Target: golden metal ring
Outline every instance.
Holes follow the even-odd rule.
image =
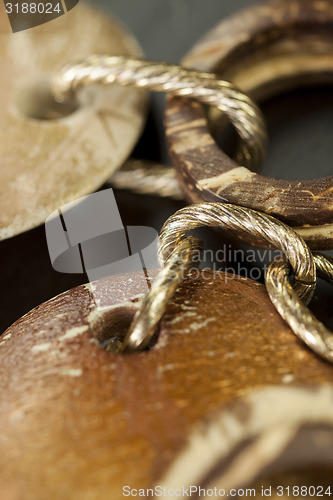
[[[128,86],[160,92],[167,92],[179,96],[183,96],[223,111],[230,119],[242,139],[241,156],[244,161],[255,168],[265,156],[267,143],[267,135],[264,121],[261,112],[252,99],[240,92],[234,84],[220,79],[214,74],[191,70],[175,65],[122,56],[93,55],[82,60],[71,62],[59,70],[54,76],[52,86],[55,97],[60,100],[73,98],[80,87],[97,83],[107,85],[115,82],[123,86]]]
[[[267,290],[271,300],[280,314],[285,320],[296,335],[311,349],[323,358],[332,363],[333,363],[333,333],[330,331],[318,320],[301,300],[289,282],[289,278],[290,266],[285,262],[279,262],[273,261],[270,265],[267,272],[265,281]],[[315,261],[321,276],[328,281],[333,283],[333,261],[322,255],[314,255]]]
[[[192,237],[186,237],[181,241],[169,256],[163,268],[154,281],[149,291],[144,297],[139,310],[136,314],[129,329],[122,345],[122,352],[131,352],[141,350],[145,348],[155,333],[159,322],[165,312],[167,305],[174,294],[177,288],[183,280],[190,269],[199,263],[198,254],[201,255],[202,251],[202,243],[199,239]]]
[[[161,262],[165,261],[172,250],[178,243],[190,230],[204,226],[217,227],[229,233],[236,233],[248,241],[250,237],[260,241],[265,241],[267,245],[281,249],[293,268],[295,276],[295,289],[300,297],[305,300],[310,300],[314,291],[316,280],[316,271],[313,257],[308,247],[302,238],[284,223],[272,217],[253,210],[228,204],[216,203],[201,203],[203,204],[191,205],[179,210],[166,221],[160,233],[160,246],[159,251]]]

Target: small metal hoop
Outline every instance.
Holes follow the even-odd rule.
[[[60,102],[64,100],[73,98],[78,90],[84,86],[95,84],[107,85],[116,83],[122,86],[134,87],[159,92],[166,92],[196,100],[208,106],[215,107],[226,114],[237,130],[242,141],[240,147],[239,155],[247,164],[255,166],[262,161],[266,153],[267,139],[266,128],[262,114],[252,99],[242,93],[230,82],[217,79],[215,74],[191,70],[171,64],[121,56],[109,56],[101,54],[96,54],[80,60],[70,62],[58,70],[53,78],[52,87],[55,98]]]
[[[162,262],[169,259],[170,251],[172,256],[189,231],[196,228],[204,226],[216,227],[233,232],[238,232],[247,237],[250,233],[260,240],[264,239],[282,250],[289,262],[278,260],[271,262],[265,278],[267,291],[273,304],[297,336],[311,349],[329,362],[333,363],[333,334],[309,311],[304,302],[310,302],[315,286],[316,266],[321,277],[333,284],[333,259],[320,254],[312,254],[304,241],[290,228],[283,223],[267,215],[248,209],[226,204],[208,203],[196,204],[180,210],[166,221],[160,233],[160,258]],[[296,278],[294,288],[289,282],[290,267],[292,268]]]
[[[201,258],[203,247],[202,242],[198,239],[190,236],[183,239],[179,243],[170,254],[163,268],[154,281],[150,289],[143,299],[140,309],[136,314],[122,345],[122,352],[132,352],[144,349],[155,334],[158,324],[165,312],[167,306],[172,297],[190,269],[199,265]]]
[[[281,249],[288,261],[272,261],[265,277],[267,290],[270,298],[277,310],[297,336],[311,349],[325,359],[333,363],[333,335],[307,308],[304,302],[310,302],[315,287],[316,267],[320,276],[333,284],[333,260],[321,254],[312,255],[308,247],[301,237],[283,223],[269,216],[252,210],[225,204],[203,204],[193,205],[180,210],[166,221],[160,234],[160,245],[159,252],[163,267],[143,301],[133,321],[124,341],[122,350],[129,352],[140,350],[148,344],[155,332],[158,324],[164,314],[169,301],[193,264],[198,264],[197,253],[201,254],[202,246],[201,241],[186,235],[190,230],[204,226],[218,227],[233,232],[238,232],[244,235],[252,234],[258,238],[263,239]],[[294,270],[295,278],[294,288],[289,282],[290,267]]]
[[[192,50],[183,61],[183,65],[205,71],[214,71],[229,81],[233,81],[245,92],[257,99],[273,95],[284,90],[314,83],[333,82],[333,13],[331,0],[274,0],[250,8],[221,23]],[[279,180],[257,174],[231,160],[217,145],[211,135],[203,106],[184,99],[168,97],[166,114],[166,130],[172,158],[180,173],[183,188],[190,202],[204,201],[227,202],[266,212],[282,220],[299,232],[313,250],[333,248],[333,176],[302,181]]]
[[[316,280],[316,270],[313,257],[308,247],[302,238],[286,225],[270,216],[250,209],[222,203],[202,203],[195,205],[191,205],[179,210],[166,221],[160,233],[160,241],[159,256],[162,263],[166,261],[173,250],[189,231],[201,227],[216,227],[233,234],[237,234],[248,242],[253,238],[265,243],[272,248],[279,248],[291,264],[295,277],[295,283],[294,287],[299,297],[306,301],[310,301],[314,292]]]
[[[268,269],[265,281],[267,291],[272,302],[282,317],[289,325],[295,334],[311,349],[323,358],[333,364],[333,333],[324,326],[311,312],[299,297],[289,282],[288,276],[289,276],[290,267],[287,263],[272,261]],[[314,255],[315,262],[318,270],[318,274],[324,279],[333,284],[333,260],[321,255]]]

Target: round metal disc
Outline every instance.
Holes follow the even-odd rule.
[[[205,270],[191,273],[170,302],[160,326],[160,333],[156,343],[150,350],[128,355],[102,349],[108,340],[124,336],[137,309],[139,296],[148,291],[144,272],[113,276],[71,290],[41,305],[20,319],[5,332],[0,341],[0,489],[4,498],[44,500],[48,498],[119,500],[123,498],[123,486],[130,485],[134,488],[149,488],[159,483],[178,457],[184,468],[178,467],[176,476],[169,476],[164,480],[170,485],[180,477],[197,481],[217,465],[219,460],[243,449],[237,443],[250,442],[254,431],[266,430],[271,421],[277,426],[281,423],[294,425],[297,415],[309,416],[314,423],[332,422],[332,403],[325,406],[328,399],[332,402],[332,368],[302,345],[274,309],[263,285],[246,278]],[[217,435],[219,450],[213,444],[215,432],[202,436],[204,462],[194,452],[195,462],[191,459],[193,448],[192,432],[203,427],[216,412],[233,426],[219,426],[227,437]],[[323,398],[313,384],[331,384],[330,394]],[[273,385],[280,397],[271,399],[269,389]],[[250,406],[249,401],[258,390],[263,394]],[[275,439],[268,450],[276,457]],[[207,447],[211,447],[213,461],[207,460]],[[312,446],[307,449],[310,458],[314,450]]]
[[[52,75],[59,67],[73,59],[97,53],[141,55],[141,50],[132,36],[108,16],[80,2],[76,7],[66,14],[38,27],[12,34],[8,19],[5,15],[0,17],[0,62],[1,66],[0,91],[1,106],[0,121],[1,140],[0,145],[0,239],[8,238],[43,223],[50,213],[65,203],[95,190],[103,184],[113,172],[129,155],[141,132],[145,116],[146,100],[145,94],[141,91],[114,86],[90,88],[82,91],[76,104],[58,105],[51,95],[49,82]]]

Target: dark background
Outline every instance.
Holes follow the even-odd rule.
[[[304,179],[332,174],[333,142],[333,96],[332,87],[296,91],[261,104],[267,120],[270,138],[270,149],[262,173],[281,178]],[[224,17],[245,6],[255,3],[247,0],[139,0],[116,0],[112,2],[104,0],[95,0],[92,4],[99,6],[118,17],[135,35],[148,58],[177,63],[202,35]],[[41,227],[0,243],[0,259],[2,264],[4,284],[0,307],[0,331],[36,305],[73,286],[87,281],[86,275],[63,275],[52,270],[47,251],[44,228]],[[159,229],[168,216],[181,207],[181,203],[149,197],[141,197],[128,192],[117,191],[116,196],[124,225],[148,225]],[[154,94],[151,98],[148,125],[135,152],[136,156],[165,162],[169,161],[167,154],[163,129],[164,96]],[[332,304],[333,292],[329,287],[321,286],[314,301],[314,310],[333,329]],[[205,230],[202,234],[208,248],[219,248],[224,241],[218,233]]]

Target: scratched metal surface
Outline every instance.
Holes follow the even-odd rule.
[[[298,91],[262,104],[269,125],[270,149],[262,172],[273,176],[297,179],[332,174],[333,142],[332,138],[333,106],[333,96],[332,87]],[[217,0],[142,0],[138,3],[131,0],[95,0],[91,3],[113,13],[134,32],[147,57],[178,63],[182,57],[205,32],[212,27],[223,17],[255,2],[246,0],[221,1]],[[0,243],[0,260],[2,264],[3,293],[0,304],[0,332],[33,307],[70,287],[87,281],[86,275],[65,275],[53,271],[49,260],[45,238],[44,228],[41,227]],[[116,195],[124,225],[148,225],[159,229],[167,217],[181,207],[181,203],[138,196],[125,192],[117,192]],[[151,97],[150,116],[145,132],[135,152],[137,157],[168,161],[162,124],[164,103],[163,96],[155,95]],[[327,287],[322,287],[314,302],[314,309],[333,329],[332,304],[333,290]],[[207,248],[216,249],[221,246],[221,236],[211,231],[203,231]]]

